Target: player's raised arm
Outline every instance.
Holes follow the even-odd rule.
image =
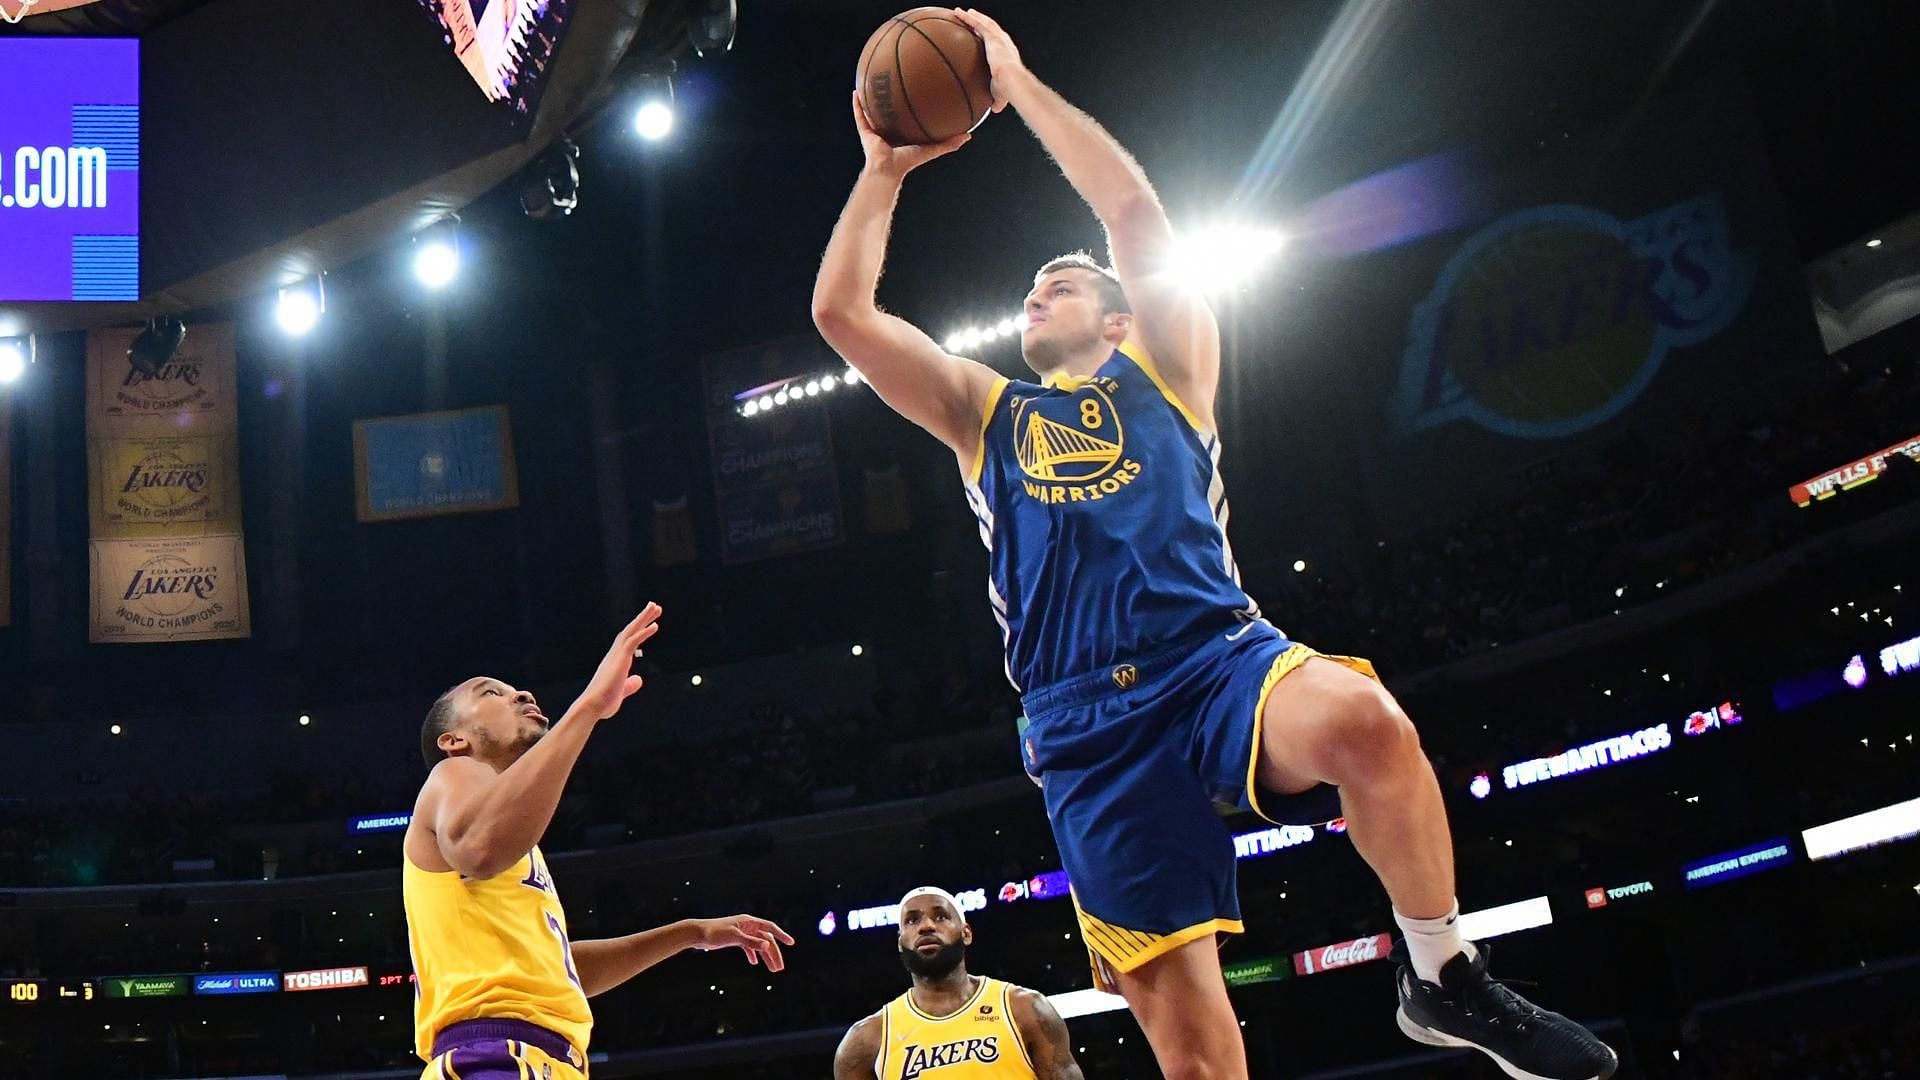
[[[932,146],[891,147],[869,124],[856,94],[852,108],[867,159],[825,252],[812,301],[813,320],[826,341],[858,371],[891,408],[951,446],[963,459],[970,456],[980,437],[980,412],[995,375],[980,363],[949,355],[922,330],[878,308],[875,294],[885,259],[887,239],[902,182],[908,172],[963,145],[966,135]]]
[[[1072,1055],[1069,1032],[1063,1020],[1045,996],[1025,988],[1013,987],[1010,992],[1012,1018],[1019,1034],[1027,1049],[1038,1080],[1083,1080],[1083,1073]]]
[[[416,804],[416,822],[431,832],[446,864],[471,878],[490,878],[506,870],[532,849],[549,826],[568,776],[598,721],[611,717],[642,682],[630,672],[635,653],[658,629],[659,606],[651,604],[620,632],[585,690],[548,734],[500,772],[470,756],[454,756],[436,765]],[[479,680],[457,692],[486,693],[488,680]]]
[[[972,9],[955,9],[955,16],[982,37],[992,74],[996,109],[1010,104],[1056,162],[1070,183],[1088,204],[1107,231],[1114,266],[1135,317],[1133,334],[1152,356],[1164,377],[1185,403],[1211,425],[1220,364],[1219,327],[1204,300],[1168,272],[1176,239],[1163,207],[1139,163],[1099,123],[1040,81],[1024,64],[1010,36],[993,19]]]
[[[833,1080],[876,1080],[876,1064],[881,1049],[882,1025],[880,1014],[875,1014],[858,1022],[850,1028],[835,1052]]]

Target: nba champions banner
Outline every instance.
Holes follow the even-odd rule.
[[[242,537],[237,534],[173,539],[99,540],[91,541],[91,580],[92,640],[97,643],[178,641],[244,637],[250,634]]]
[[[1318,373],[1339,381],[1319,419],[1346,438],[1381,519],[1417,522],[1421,506],[1497,493],[1507,476],[1550,457],[1578,470],[1586,449],[1625,430],[1668,432],[1677,447],[1702,423],[1815,368],[1822,353],[1791,237],[1750,109],[1737,87],[1710,82],[1647,105],[1608,129],[1559,133],[1550,141],[1483,154],[1462,150],[1363,180],[1320,200],[1304,217],[1322,236],[1346,231],[1352,243],[1286,302],[1284,317],[1294,338],[1337,353]],[[1313,395],[1304,378],[1320,359],[1281,357],[1292,377],[1277,394]],[[1389,227],[1437,209],[1436,219],[1393,235]],[[1353,239],[1376,226],[1384,235]]]
[[[137,332],[129,328],[91,332],[88,339],[87,414],[92,589],[91,622],[94,642],[140,642],[242,637],[250,633],[241,524],[234,339],[231,324],[192,326],[176,356],[152,375],[138,371],[127,360],[127,349]]]
[[[707,358],[704,364],[705,399],[723,562],[733,564],[838,544],[844,537],[840,492],[826,400],[808,397],[750,418],[741,415],[737,405],[748,397],[776,392],[776,385],[799,376],[796,392],[806,379],[845,367],[817,338],[793,338]]]
[[[508,408],[503,405],[414,415],[356,420],[353,426],[357,520],[367,522],[514,508],[519,505],[517,473]]]

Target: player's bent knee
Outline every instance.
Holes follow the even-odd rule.
[[[1408,760],[1421,754],[1419,736],[1408,717],[1391,695],[1375,683],[1368,681],[1343,692],[1343,698],[1336,711],[1337,719],[1330,725],[1329,738],[1335,743],[1331,754],[1340,764],[1344,779],[1359,779],[1369,772],[1397,769]]]

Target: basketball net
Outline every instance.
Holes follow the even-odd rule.
[[[13,14],[9,14],[5,3],[0,1],[0,18],[10,25],[16,25],[24,19],[38,0],[13,0],[17,5],[17,9]]]

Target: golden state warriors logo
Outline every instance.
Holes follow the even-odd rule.
[[[1071,394],[1015,398],[1012,403],[1013,431],[1017,460],[1025,476],[1024,487],[1029,496],[1050,504],[1096,501],[1119,491],[1140,473],[1140,464],[1124,457],[1124,430],[1112,396],[1119,385],[1111,378],[1096,377],[1080,382]]]

